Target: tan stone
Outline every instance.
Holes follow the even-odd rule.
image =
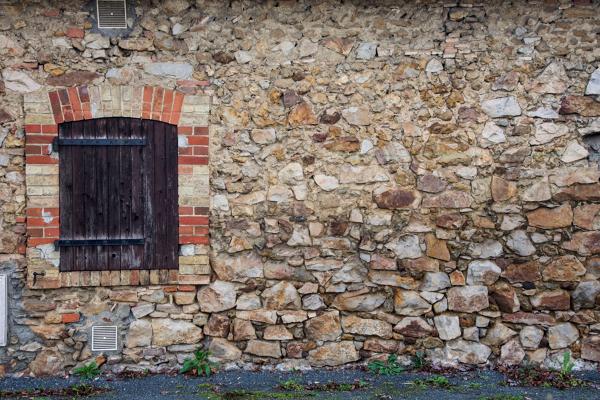
[[[311,365],[320,367],[323,366],[337,366],[360,360],[360,356],[352,341],[342,341],[340,342],[335,342],[327,343],[313,350],[309,351],[308,359]]]
[[[504,179],[498,176],[493,176],[491,183],[491,189],[492,197],[495,201],[499,202],[506,201],[514,197],[517,193],[517,187],[515,183]]]
[[[574,219],[573,223],[577,226],[589,230],[600,230],[600,204],[584,204],[575,208],[574,213]]]
[[[288,122],[291,126],[312,125],[317,125],[317,118],[313,112],[312,108],[308,103],[303,102],[298,104],[292,109],[288,115]]]
[[[213,338],[209,346],[210,358],[216,361],[235,361],[241,358],[243,352],[237,348],[234,344],[225,339],[219,338]]]
[[[342,318],[342,327],[345,333],[357,334],[364,336],[378,336],[385,339],[388,339],[392,337],[392,325],[386,322],[373,319],[366,319],[351,315]]]
[[[574,256],[562,256],[552,260],[543,270],[542,275],[544,281],[553,281],[566,282],[579,281],[586,272],[586,270],[582,263]]]
[[[263,291],[262,295],[265,308],[277,310],[294,309],[301,309],[301,299],[295,287],[291,283],[282,281],[271,287]]]
[[[559,207],[551,209],[547,208],[539,208],[534,211],[527,214],[527,217],[529,225],[545,229],[553,229],[571,226],[573,219],[573,212],[570,205],[567,203]]]
[[[234,319],[232,324],[234,340],[236,341],[240,341],[252,339],[255,339],[256,337],[255,329],[250,321],[237,318]]]
[[[334,341],[338,339],[342,333],[339,312],[335,311],[327,312],[306,321],[305,328],[306,335],[308,339],[327,341]]]
[[[433,258],[445,261],[449,261],[451,259],[449,251],[445,240],[440,240],[436,238],[434,234],[427,234],[425,237],[425,241],[427,249],[426,251],[426,255]]]
[[[284,341],[293,339],[293,335],[287,330],[285,326],[281,325],[270,325],[265,328],[263,335],[263,340],[275,340]]]
[[[63,374],[64,364],[65,361],[61,352],[54,348],[45,349],[38,353],[34,360],[29,365],[30,372],[35,376],[41,377],[42,376],[54,376]]]
[[[247,353],[262,357],[279,358],[282,356],[281,349],[279,342],[264,341],[258,340],[250,340],[248,343],[244,352]]]
[[[177,344],[192,344],[197,343],[203,339],[202,329],[191,323],[186,321],[163,318],[156,318],[151,320],[153,333],[152,344],[155,346],[167,346]]]

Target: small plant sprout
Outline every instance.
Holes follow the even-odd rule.
[[[402,366],[398,363],[396,354],[390,354],[385,362],[380,360],[376,360],[369,363],[367,367],[370,372],[382,375],[396,375],[402,373],[404,370]]]
[[[571,359],[571,354],[568,350],[563,353],[563,358],[562,360],[560,373],[563,378],[571,375],[574,367],[574,363]]]
[[[101,372],[98,366],[95,361],[91,361],[91,362],[80,367],[74,368],[73,373],[83,379],[87,379],[91,380],[98,376]]]
[[[204,375],[208,377],[216,370],[217,364],[209,360],[210,353],[208,351],[204,351],[198,348],[194,353],[194,357],[186,358],[180,371],[183,374],[189,373],[195,375],[200,376]]]

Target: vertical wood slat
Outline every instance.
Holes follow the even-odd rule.
[[[108,238],[119,238],[121,233],[120,228],[120,198],[119,194],[120,184],[120,175],[121,151],[120,146],[107,146],[108,170],[108,184],[109,192],[108,201],[109,205],[108,209],[109,215]],[[121,267],[120,246],[109,246],[109,270],[120,270]],[[107,124],[107,138],[120,138],[118,119],[110,118]]]
[[[60,138],[146,138],[146,146],[63,146],[60,151],[60,208],[61,212],[60,233],[61,239],[122,239],[145,237],[145,245],[89,246],[61,247],[61,271],[97,271],[142,270],[135,274],[140,284],[152,281],[153,274],[146,274],[143,270],[176,269],[178,264],[177,132],[175,126],[156,121],[122,118],[101,118],[103,119],[61,123]],[[88,273],[82,275],[85,284],[91,284],[93,276]],[[102,274],[96,279],[105,284],[108,277]],[[111,272],[110,281],[116,284]]]
[[[154,133],[152,121],[142,120],[143,132],[146,139],[146,145],[143,151],[144,185],[145,200],[144,205],[144,235],[146,239],[144,247],[144,261],[146,270],[156,268],[155,261],[155,243],[154,226],[155,222],[154,215],[154,193],[155,189],[154,180],[155,169],[154,154]]]
[[[96,215],[96,185],[95,154],[95,150],[89,146],[82,146],[81,150],[83,154],[83,198],[81,203],[83,207],[83,217],[85,222],[83,232],[85,238],[92,239],[96,239],[96,223],[95,219]],[[82,247],[85,264],[82,269],[89,271],[97,269],[97,247],[89,246]],[[82,130],[81,135],[82,138],[96,138],[96,131],[95,120],[88,124],[84,124],[80,129]]]
[[[59,158],[59,206],[60,214],[59,218],[60,224],[59,228],[61,237],[72,238],[72,226],[73,186],[73,170],[72,147],[69,146],[62,151]],[[73,252],[73,248],[66,248],[60,250],[60,269],[63,271],[72,271],[74,262]],[[66,123],[60,125],[59,137],[71,138],[71,124]]]
[[[166,129],[166,158],[167,164],[165,169],[167,176],[167,199],[168,203],[167,210],[167,223],[166,221],[167,230],[165,240],[167,244],[167,263],[164,268],[171,269],[178,269],[179,241],[179,226],[178,187],[178,144],[177,131],[175,125],[165,125]]]
[[[96,231],[96,237],[102,239],[108,239],[109,215],[110,211],[109,206],[109,190],[108,151],[108,146],[98,146],[96,153],[97,170],[98,176],[96,181],[98,185],[96,202],[97,206]],[[99,270],[109,270],[110,248],[106,246],[98,246],[98,264],[97,266]],[[97,130],[96,137],[107,139],[106,118],[95,120]]]

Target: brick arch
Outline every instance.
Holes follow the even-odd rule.
[[[162,87],[102,85],[98,86],[80,86],[27,94],[24,98],[25,120],[27,199],[26,217],[27,235],[28,285],[32,288],[52,288],[78,286],[96,286],[176,284],[186,286],[209,283],[210,277],[210,268],[208,264],[208,208],[209,204],[208,161],[208,118],[210,97],[203,92],[190,94]],[[58,175],[59,154],[53,151],[51,143],[58,134],[58,125],[64,122],[77,121],[106,117],[125,117],[155,120],[176,125],[179,138],[178,160],[179,210],[179,243],[185,250],[179,260],[179,270],[121,271],[92,271],[58,272],[58,253],[53,250],[53,242],[59,238],[59,222],[60,212],[58,200]]]

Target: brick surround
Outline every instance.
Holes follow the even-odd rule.
[[[24,98],[25,113],[27,205],[26,214],[27,235],[28,287],[37,289],[82,286],[99,286],[179,284],[182,291],[188,285],[208,284],[210,279],[210,268],[208,259],[209,189],[208,160],[208,118],[210,97],[202,92],[191,95],[160,87],[105,86],[81,86],[27,94]],[[59,253],[54,248],[54,241],[59,238],[59,186],[58,153],[52,152],[51,142],[58,134],[58,123],[103,117],[126,117],[156,120],[177,125],[179,146],[178,168],[179,224],[179,241],[180,247],[179,270],[136,270],[59,272]]]

